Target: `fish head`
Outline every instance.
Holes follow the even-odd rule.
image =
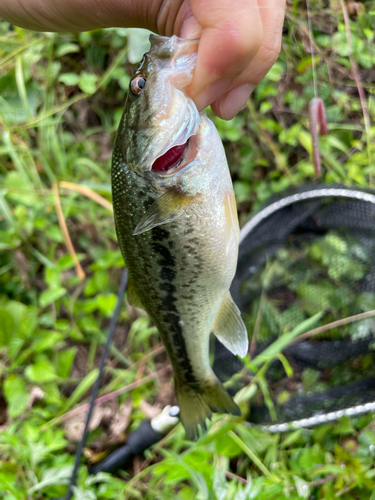
[[[189,138],[197,134],[201,121],[200,114],[194,103],[185,93],[187,87],[192,79],[197,60],[198,40],[184,40],[172,35],[172,38],[150,35],[151,46],[150,51],[144,55],[130,82],[128,97],[123,117],[118,134],[117,143],[127,165],[135,172],[146,175],[157,174],[171,176],[178,169],[186,155]]]

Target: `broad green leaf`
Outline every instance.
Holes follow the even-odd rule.
[[[21,500],[22,498],[22,492],[20,492],[16,481],[17,475],[13,473],[9,472],[0,472],[0,493],[5,493],[7,496],[2,498],[10,498],[10,500],[16,500],[14,499]]]
[[[59,81],[60,81],[66,85],[68,86],[77,85],[77,84],[79,80],[79,75],[75,73],[65,73],[59,76]]]
[[[171,484],[182,481],[189,478],[189,474],[185,468],[181,464],[175,463],[171,463],[164,461],[157,466],[156,471],[159,473],[166,473],[166,478],[165,480],[166,484]]]
[[[17,334],[24,339],[28,339],[34,335],[36,327],[37,327],[39,311],[37,307],[31,306],[25,307],[24,304],[16,303],[24,308],[23,313],[22,312],[22,308],[20,307],[17,308],[19,310],[20,315],[18,317],[23,320],[18,324]],[[11,310],[15,310],[16,308],[12,307],[16,304],[12,301],[11,305],[10,303]]]
[[[8,407],[8,413],[11,419],[15,418],[20,415],[26,410],[28,403],[29,399],[29,395],[26,389],[26,385],[24,379],[21,377],[13,374],[7,377],[4,383],[4,394],[7,401]]]
[[[221,455],[223,455],[230,458],[237,456],[238,456],[241,451],[241,449],[238,445],[238,444],[233,441],[228,435],[225,435],[220,437],[220,439],[217,439],[215,445],[216,443],[216,451]]]
[[[64,379],[69,377],[70,373],[73,363],[75,357],[78,349],[78,348],[74,346],[64,350],[59,350],[57,357],[57,366],[56,370],[58,376]]]
[[[23,324],[25,319],[25,314],[27,310],[27,306],[21,302],[16,301],[12,300],[13,301],[8,301],[6,304],[6,309],[12,316],[14,320],[15,324],[15,329],[17,332],[22,329]]]
[[[59,288],[54,288],[45,290],[40,296],[39,301],[41,307],[45,307],[51,304],[59,299],[65,295],[67,291],[64,287],[57,287]]]
[[[0,250],[7,250],[11,249],[16,248],[20,245],[20,240],[18,236],[15,232],[11,231],[1,231],[0,229]]]
[[[99,295],[97,299],[97,306],[98,308],[103,314],[108,315],[112,315],[114,309],[116,305],[117,300],[117,296],[114,294],[109,294],[107,295]]]
[[[319,62],[320,58],[320,56],[315,56],[314,58],[310,57],[305,58],[299,62],[296,66],[296,70],[300,73],[303,73],[306,69],[310,69],[312,66],[313,60],[313,58],[316,65]]]
[[[301,129],[299,133],[298,134],[298,138],[301,144],[306,150],[309,154],[311,154],[312,148],[312,142],[311,135],[306,131],[302,129]]]
[[[267,73],[266,78],[272,81],[273,82],[278,82],[281,78],[284,72],[284,65],[281,61],[277,61],[271,68],[269,72]]]
[[[52,268],[48,267],[45,270],[45,281],[48,285],[50,289],[56,289],[61,287],[61,270],[56,267]]]
[[[334,427],[333,432],[333,434],[351,434],[355,433],[355,429],[353,425],[351,420],[347,417],[343,415],[338,421]]]
[[[85,71],[83,71],[79,77],[78,84],[79,88],[84,92],[88,94],[92,94],[95,92],[96,88],[96,84],[98,80],[98,76],[93,73],[89,73]]]
[[[91,490],[84,489],[83,487],[79,486],[73,486],[72,489],[74,496],[75,499],[80,500],[97,500],[98,498],[95,493]]]
[[[57,57],[61,57],[67,54],[79,52],[80,48],[78,44],[72,43],[63,43],[58,46],[56,50],[56,55]]]
[[[39,355],[36,360],[36,362],[26,367],[25,372],[26,377],[32,382],[37,383],[50,382],[57,379],[57,376],[54,367],[47,357],[43,355]]]
[[[71,268],[75,266],[75,262],[71,254],[67,254],[62,257],[58,258],[57,265],[60,270],[66,270]],[[83,254],[77,256],[80,261],[80,257],[83,258]]]
[[[0,346],[8,346],[13,334],[15,330],[15,322],[11,313],[6,310],[1,308],[0,311]]]
[[[27,206],[32,207],[36,205],[38,201],[37,196],[33,193],[33,189],[30,189],[30,184],[20,172],[12,171],[7,174],[6,180],[6,185],[9,189],[8,191],[7,198],[11,199],[19,203],[21,203]]]
[[[58,344],[62,341],[64,337],[64,333],[48,330],[38,330],[36,334],[36,338],[33,343],[32,347],[35,352],[41,352],[45,351],[49,349],[54,349],[58,348]]]
[[[42,478],[40,482],[36,483],[33,487],[29,489],[29,494],[39,491],[47,487],[54,485],[67,485],[71,476],[72,472],[73,466],[69,465],[60,469],[54,468],[47,469]]]
[[[8,347],[8,354],[11,359],[14,360],[18,354],[21,348],[25,341],[21,338],[13,335],[9,342]]]
[[[228,140],[232,142],[236,142],[240,140],[242,136],[242,120],[239,116],[235,117],[231,120],[227,121],[222,119],[215,116],[214,118],[214,122],[216,126],[220,136],[222,140]]]
[[[136,28],[128,28],[128,51],[127,56],[130,63],[134,64],[138,63],[141,59],[144,53],[148,51],[150,47],[149,37],[152,32],[148,31],[150,30]]]

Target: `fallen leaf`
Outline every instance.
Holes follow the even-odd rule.
[[[145,415],[148,419],[151,419],[157,416],[161,412],[161,408],[160,407],[151,405],[144,400],[140,400],[142,401],[139,404],[139,408]]]
[[[358,2],[351,1],[347,1],[346,3],[346,7],[349,15],[350,16],[358,15],[364,8],[364,6],[362,3]]]
[[[45,393],[40,387],[36,386],[33,386],[30,392],[27,408],[28,409],[32,408],[35,402],[43,399],[45,395]]]
[[[86,421],[87,413],[80,413],[68,419],[64,424],[65,433],[68,440],[72,442],[79,442],[82,436]],[[93,411],[89,426],[89,431],[91,432],[99,427],[103,420],[112,417],[113,411],[111,408],[103,406],[96,406]]]

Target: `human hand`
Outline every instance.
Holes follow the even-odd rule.
[[[146,28],[165,36],[176,35],[187,38],[201,38],[198,53],[198,61],[193,80],[187,91],[201,110],[210,104],[214,112],[221,118],[230,119],[243,107],[252,90],[266,74],[277,59],[280,50],[282,29],[285,9],[285,0],[242,0],[236,1],[220,0],[105,0],[40,0],[0,0],[0,17],[18,26],[39,31],[81,31],[114,26]]]
[[[219,0],[190,0],[185,7],[185,13],[181,28],[177,25],[181,38],[200,38],[198,53],[198,61],[193,80],[187,91],[200,110],[210,104],[215,114],[224,119],[231,119],[243,108],[254,87],[263,79],[278,58],[281,46],[282,31],[285,12],[285,0],[241,0],[237,1]]]

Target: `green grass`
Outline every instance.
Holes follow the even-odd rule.
[[[112,213],[108,208],[75,190],[59,187],[63,217],[86,278],[80,279],[58,222],[53,185],[62,181],[88,187],[110,202],[110,156],[115,133],[119,122],[133,65],[129,62],[128,45],[132,32],[120,28],[77,34],[31,33],[0,22],[0,28],[0,367],[2,384],[0,398],[0,496],[7,500],[51,499],[64,494],[74,458],[75,443],[71,430],[73,423],[63,419],[67,412],[85,403],[96,374],[96,369],[115,302],[123,261],[117,246]],[[76,489],[76,499],[195,499],[204,500],[314,498],[369,499],[375,486],[375,427],[371,415],[352,419],[342,418],[336,426],[328,424],[312,430],[298,430],[286,435],[272,435],[235,418],[215,417],[211,430],[196,443],[188,442],[180,425],[131,469],[116,476],[89,477],[86,464],[99,459],[140,423],[149,411],[143,402],[155,405],[173,401],[169,370],[156,328],[124,303],[115,339],[100,390],[101,396],[138,381],[135,388],[105,404],[90,434]],[[288,4],[281,57],[254,93],[248,108],[228,123],[214,118],[227,152],[242,223],[273,194],[312,181],[311,142],[308,130],[307,104],[313,96],[312,73],[304,2],[296,0]],[[348,53],[348,44],[340,2],[312,1],[312,16],[316,49],[318,92],[325,101],[330,132],[320,140],[323,170],[322,182],[336,182],[364,187],[375,187],[374,127],[366,128]],[[375,13],[371,1],[365,1],[362,12],[350,19],[352,51],[365,92],[371,124],[375,123],[375,86],[373,82]],[[133,411],[120,430],[108,432],[111,420],[128,404]],[[264,375],[270,359],[261,362],[254,386],[267,391]],[[244,412],[253,391],[242,391]],[[276,344],[270,356],[280,355]]]

